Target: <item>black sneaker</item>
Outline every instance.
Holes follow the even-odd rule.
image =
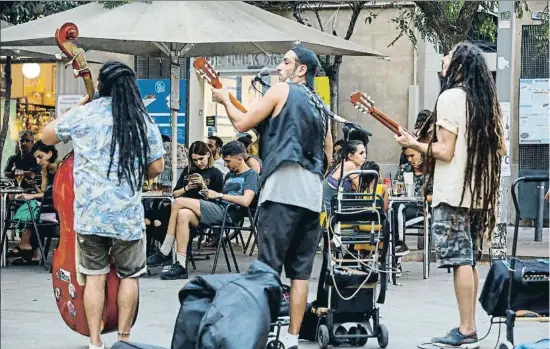
[[[164,256],[160,251],[153,254],[147,258],[147,262],[146,262],[148,267],[154,267],[167,265],[171,262],[169,256]]]
[[[180,263],[176,262],[175,264],[169,265],[164,267],[161,273],[160,279],[164,280],[168,280],[187,279],[188,277],[188,273],[186,268],[182,267]]]
[[[407,245],[402,241],[397,241],[395,248],[395,255],[400,257],[403,256],[407,255],[411,252],[410,251]]]
[[[476,349],[480,347],[477,332],[475,332],[467,336],[461,334],[458,328],[453,328],[447,335],[443,337],[432,338],[431,341],[434,345],[445,348],[455,348]]]
[[[400,278],[402,275],[402,266],[400,262],[397,266],[396,275],[397,278]]]

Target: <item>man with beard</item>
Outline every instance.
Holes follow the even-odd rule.
[[[261,150],[263,166],[260,182],[260,195],[259,202],[261,206],[258,222],[259,248],[259,260],[280,273],[284,264],[286,276],[291,279],[290,322],[288,332],[283,335],[281,339],[286,349],[297,349],[300,329],[307,301],[308,283],[321,233],[319,227],[319,217],[322,205],[323,152],[327,150],[329,164],[332,157],[332,145],[328,122],[324,104],[314,92],[314,78],[319,62],[316,55],[300,43],[287,52],[277,68],[280,82],[272,86],[260,101],[246,113],[240,111],[231,103],[227,89],[213,89],[213,96],[219,103],[223,104],[234,127],[240,132],[246,132],[255,127],[260,132]]]

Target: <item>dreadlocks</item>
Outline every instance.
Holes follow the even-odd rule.
[[[119,183],[126,178],[133,192],[140,190],[143,184],[142,178],[146,172],[149,147],[147,136],[147,126],[145,118],[149,118],[139,92],[134,73],[131,68],[120,62],[110,61],[103,65],[99,73],[99,97],[112,97],[112,104],[113,126],[109,168],[106,176],[109,176],[114,160],[115,153],[118,147],[118,161],[117,172]]]
[[[466,132],[467,156],[463,186],[459,208],[462,204],[467,189],[471,197],[469,212],[475,208],[481,208],[480,225],[485,228],[488,241],[492,239],[492,232],[496,223],[495,211],[497,202],[499,198],[499,186],[501,163],[501,159],[504,154],[503,147],[504,136],[501,121],[501,112],[497,97],[496,86],[479,48],[469,43],[460,43],[455,48],[448,69],[444,78],[440,95],[445,91],[452,88],[462,88],[466,93],[466,109],[467,113]],[[428,176],[424,189],[427,196],[427,189],[432,184],[435,165],[435,160],[432,155],[432,145],[436,140],[437,102],[434,111],[428,120],[424,123],[419,135],[419,139],[429,139],[425,171]]]

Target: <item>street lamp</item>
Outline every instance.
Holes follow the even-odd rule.
[[[40,65],[37,63],[24,63],[22,67],[22,72],[25,77],[29,79],[34,79],[39,76],[40,72]]]

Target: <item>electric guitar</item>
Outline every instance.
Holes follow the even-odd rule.
[[[351,95],[350,100],[353,105],[359,110],[365,114],[369,114],[395,134],[401,136],[399,129],[400,125],[390,117],[381,111],[376,107],[374,102],[371,97],[359,91],[356,91]],[[406,132],[415,137],[417,136],[408,130],[405,129]]]

